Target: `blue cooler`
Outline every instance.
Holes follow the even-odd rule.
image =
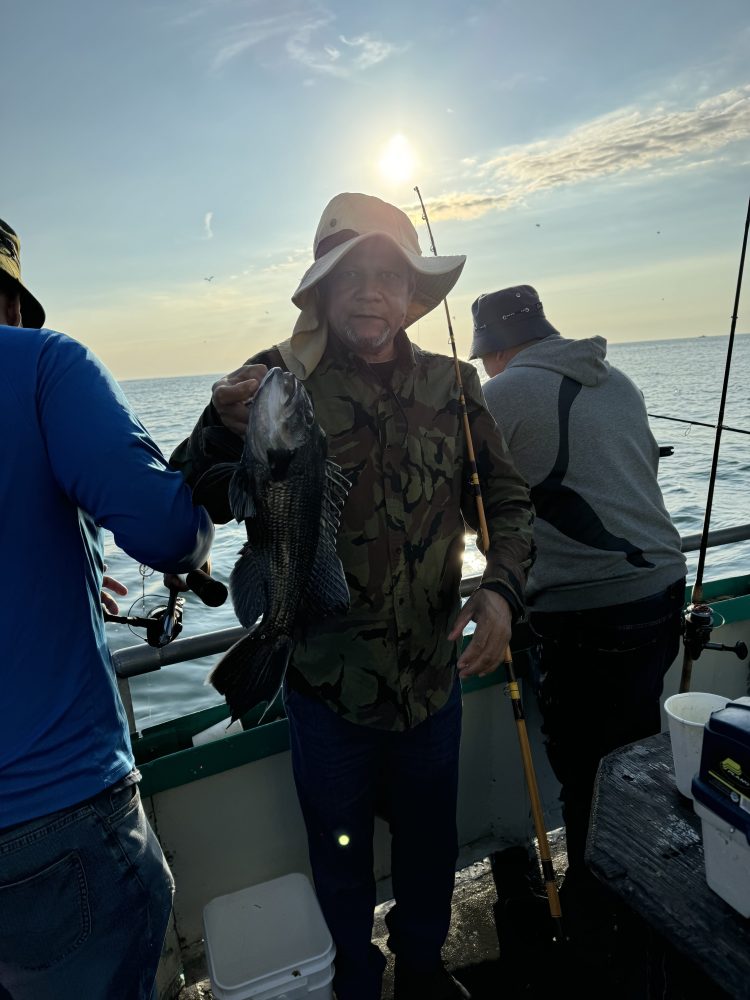
[[[713,712],[705,726],[699,773],[692,779],[692,790],[695,812],[701,819],[707,885],[744,917],[750,917],[750,702],[750,698],[728,703],[725,708]]]

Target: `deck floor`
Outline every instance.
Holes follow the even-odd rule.
[[[494,908],[498,894],[489,858],[458,871],[456,879],[451,926],[443,952],[446,964],[471,990],[474,1000],[499,997],[498,988],[502,983],[499,940],[495,922]],[[386,946],[388,934],[384,919],[394,901],[390,900],[379,905],[375,912],[373,939],[386,957],[388,962],[384,975],[382,1000],[393,1000],[393,956]],[[197,961],[185,970],[187,984],[179,994],[179,1000],[214,1000],[204,961]],[[549,844],[554,856],[556,846],[558,855],[553,862],[556,870],[564,870],[565,860],[563,840],[553,834]],[[503,992],[504,1000],[511,1000],[513,993]],[[523,996],[532,997],[530,993],[524,991]]]
[[[588,1000],[722,1000],[725,996],[676,955],[663,952],[654,934],[623,911],[611,921],[563,908],[563,938],[558,941],[543,889],[532,871],[533,892],[518,892],[517,867],[510,871],[510,881],[504,880],[504,870],[487,858],[457,872],[451,927],[443,952],[447,966],[470,991],[474,1000],[552,1000],[563,995]],[[204,964],[198,962],[185,970],[187,984],[179,994],[179,1000],[214,1000]],[[387,931],[384,920],[392,900],[376,907],[374,939],[388,959],[381,1000],[392,1000],[393,957],[386,947]],[[552,862],[560,884],[566,865],[564,834],[561,829],[548,835]]]

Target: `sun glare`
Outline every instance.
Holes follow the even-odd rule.
[[[386,144],[378,161],[379,169],[388,180],[395,183],[408,180],[414,171],[416,160],[414,153],[407,139],[402,134],[395,134]]]

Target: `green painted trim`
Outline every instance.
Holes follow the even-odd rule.
[[[132,738],[136,761],[142,775],[141,792],[146,797],[289,750],[288,722],[280,709],[271,718],[258,726],[262,712],[257,710],[242,719],[246,731],[196,747],[192,747],[192,736],[230,717],[227,706],[217,706],[145,729]],[[703,587],[703,599],[714,607],[727,624],[750,620],[750,575],[709,582]],[[461,683],[464,694],[470,694],[488,687],[505,684],[507,680],[504,668],[500,665],[499,669],[484,678],[471,678]],[[528,657],[524,648],[513,649],[514,669],[517,678],[521,679],[528,675]],[[691,601],[691,588],[686,587],[685,604]],[[470,640],[468,635],[463,642],[464,648]]]
[[[703,591],[703,601],[708,603],[723,617],[726,624],[730,624],[750,619],[750,575],[715,581],[704,584]],[[691,590],[689,586],[686,590],[685,601],[688,605],[691,601]],[[720,641],[720,635],[714,640],[712,633],[712,641]],[[716,625],[715,631],[721,627]]]
[[[243,725],[253,728],[196,747],[192,746],[192,736],[229,718],[227,706],[217,706],[148,728],[132,739],[137,765],[142,775],[141,794],[145,797],[232,769],[289,749],[288,721],[282,716],[258,726],[248,718],[243,719]],[[461,683],[464,694],[470,694],[488,687],[506,683],[505,673],[502,668],[483,678],[471,678]],[[518,677],[523,675],[525,658],[522,652],[514,655],[514,666]],[[469,643],[466,637],[464,647]]]
[[[199,746],[180,750],[138,766],[142,774],[141,795],[148,796],[223,772],[266,757],[289,750],[288,720],[282,718],[250,730]],[[197,713],[190,718],[195,718],[205,713]]]

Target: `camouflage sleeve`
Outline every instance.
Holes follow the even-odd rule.
[[[528,485],[515,466],[502,434],[484,403],[479,377],[474,366],[462,363],[461,367],[466,403],[490,544],[481,585],[489,587],[508,599],[516,617],[524,607],[524,590],[527,577],[535,555],[533,536],[534,511]],[[476,497],[469,482],[467,473],[462,500],[462,513],[467,523],[477,531],[479,524]],[[468,471],[468,454],[465,465]],[[477,543],[482,549],[481,538]]]
[[[238,461],[242,453],[242,439],[224,426],[213,404],[209,403],[200,416],[190,435],[175,448],[169,459],[170,467],[180,472],[193,490],[194,503],[204,505],[215,524],[224,524],[233,518],[228,500],[228,485],[232,472],[230,465]],[[244,364],[264,364],[269,367],[281,364],[280,355],[272,349],[260,353],[247,360]]]

